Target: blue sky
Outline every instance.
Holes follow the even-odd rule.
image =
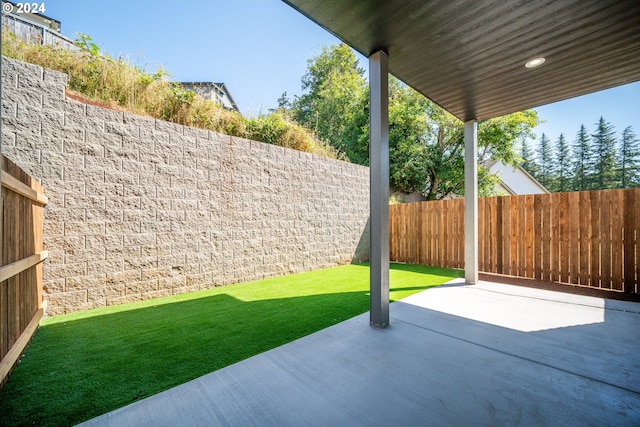
[[[131,61],[152,71],[160,66],[168,71],[173,79],[179,81],[213,81],[225,83],[244,115],[256,115],[273,107],[282,93],[287,92],[289,96],[301,93],[300,79],[305,72],[308,59],[318,54],[321,48],[340,41],[279,0],[101,0],[44,0],[47,16],[62,21],[62,34],[75,39],[77,31],[89,35],[105,51],[113,56],[122,55],[128,57]],[[573,140],[582,123],[592,132],[601,115],[612,124],[619,135],[626,126],[632,126],[636,134],[640,136],[640,82],[538,108],[539,116],[545,122],[534,130],[539,135],[544,131],[554,142],[562,132],[569,141]],[[361,64],[366,68],[366,58],[359,56]]]

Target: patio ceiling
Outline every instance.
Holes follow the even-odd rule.
[[[483,120],[640,80],[640,2],[636,0],[513,0],[509,1],[423,0],[283,0],[366,56],[381,49],[389,53],[389,71],[403,81],[462,120]],[[525,68],[524,64],[534,57],[545,57],[546,61],[542,66],[532,69]]]

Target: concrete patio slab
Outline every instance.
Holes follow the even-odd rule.
[[[623,302],[485,282],[474,286],[452,283],[414,295],[391,305],[391,326],[383,331],[370,327],[367,313],[86,422],[85,426],[323,425],[406,426],[410,425],[567,426],[640,425],[640,304]]]

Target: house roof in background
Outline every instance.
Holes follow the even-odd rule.
[[[389,69],[391,73],[462,120],[482,120],[606,89],[640,80],[640,3],[636,0],[567,0],[557,1],[523,0],[488,1],[446,0],[343,0],[283,0],[367,57],[380,48],[389,53]],[[546,60],[542,66],[532,69],[525,68],[525,62],[543,56]]]
[[[225,84],[226,83],[204,82],[179,82],[182,86],[189,89],[189,90],[193,89],[198,88],[212,89],[220,97],[224,107],[228,109],[240,112],[238,107],[230,92]]]
[[[533,194],[548,194],[549,190],[530,174],[521,165],[508,165],[499,160],[490,160],[482,163],[491,172],[497,174],[500,180],[499,185],[507,192],[512,195]]]
[[[61,29],[61,23],[60,21],[49,17],[39,12],[37,13],[18,12],[20,9],[17,3],[10,1],[1,1],[3,5],[7,3],[12,5],[11,13],[21,18],[45,27],[56,32],[60,33]],[[45,6],[42,2],[34,3],[32,2],[28,3],[20,3],[23,8],[28,8],[28,10],[35,10]],[[3,6],[2,11],[4,15],[8,12]]]

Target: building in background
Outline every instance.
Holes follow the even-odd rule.
[[[232,111],[240,112],[228,89],[224,83],[202,82],[182,82],[181,84],[185,90],[192,91],[204,99],[212,100],[226,109]]]
[[[506,165],[500,161],[491,160],[484,163],[484,166],[488,168],[491,173],[498,175],[500,179],[499,188],[507,195],[542,194],[547,194],[550,192],[523,168],[519,166]]]
[[[40,13],[18,13],[19,9],[18,4],[6,1],[2,1],[2,28],[6,29],[26,41],[33,43],[52,45],[71,50],[77,50],[78,48],[71,39],[66,37],[61,34],[61,22],[57,20]],[[35,6],[43,3],[29,3],[29,5]],[[22,3],[22,7],[26,8],[27,3]],[[8,10],[7,4],[11,5],[11,11]]]

